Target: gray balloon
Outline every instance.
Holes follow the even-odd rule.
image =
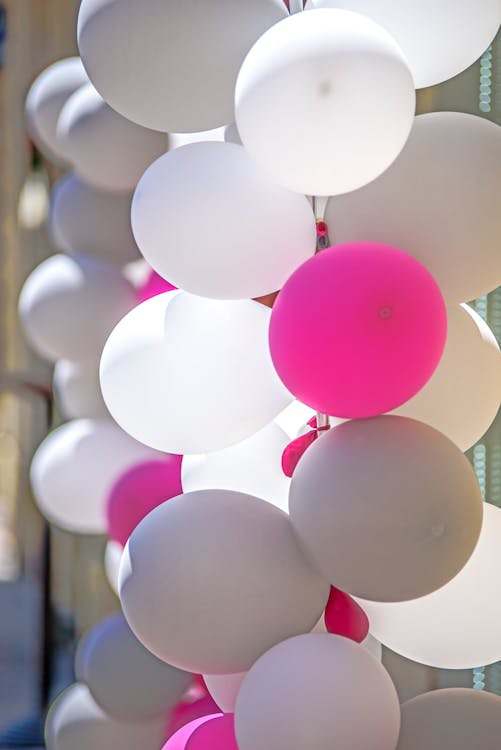
[[[244,679],[238,693],[235,711],[235,729],[239,750],[395,750],[398,738],[400,721],[400,709],[396,690],[388,674],[379,661],[361,646],[344,637],[327,634],[306,634],[282,642],[265,653],[252,667]]]
[[[477,748],[484,750],[499,750],[501,743],[501,697],[488,692],[464,688],[451,688],[432,691],[418,696],[404,703],[401,708],[401,731],[397,750],[470,750]]]
[[[379,601],[399,601],[417,598],[440,588],[458,573],[472,554],[480,533],[483,510],[481,491],[473,469],[459,448],[441,433],[423,423],[403,417],[383,416],[377,418],[348,421],[332,429],[313,444],[300,460],[292,480],[289,499],[290,517],[299,538],[321,571],[334,586],[362,598]]]
[[[75,669],[80,680],[86,683],[96,703],[109,715],[127,721],[136,721],[166,714],[177,702],[190,684],[192,675],[169,665],[155,657],[136,639],[122,614],[99,623],[84,638],[81,649],[77,650]]]
[[[163,660],[189,671],[213,674],[225,674],[245,671],[266,650],[283,639],[312,629],[324,608],[329,592],[328,584],[308,562],[295,536],[288,515],[265,501],[239,492],[219,490],[200,490],[176,497],[153,510],[139,525],[130,538],[122,556],[119,586],[123,611],[132,629],[145,646]]]
[[[74,174],[70,174],[59,181],[52,191],[49,221],[49,230],[52,241],[60,252],[75,253],[92,253],[123,264],[139,259],[140,254],[132,232],[130,215],[132,198],[132,193],[102,191],[87,184]]]

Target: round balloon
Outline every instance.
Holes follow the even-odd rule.
[[[499,641],[499,631],[501,627],[501,604],[495,594],[498,588],[501,568],[501,551],[499,543],[501,536],[501,509],[484,503],[484,519],[478,543],[467,564],[447,585],[427,596],[415,600],[396,603],[383,603],[360,600],[361,605],[368,614],[374,636],[391,649],[414,661],[439,668],[450,669],[470,669],[501,661],[501,645]],[[481,616],[481,612],[487,612],[488,616]]]
[[[501,284],[501,261],[498,244],[501,233],[501,179],[501,128],[493,122],[468,114],[452,112],[436,112],[417,116],[406,146],[391,167],[374,182],[351,194],[330,199],[327,206],[326,219],[331,229],[331,240],[338,244],[355,241],[383,242],[402,248],[427,267],[437,281],[446,300],[449,304],[464,302],[485,294]]]
[[[190,132],[207,130],[233,121],[233,94],[238,71],[247,52],[264,31],[288,14],[282,0],[215,0],[209,4],[193,0],[159,2],[155,0],[144,0],[139,4],[134,0],[82,0],[78,19],[78,43],[80,52],[90,78],[96,87],[113,108],[129,119],[148,127],[167,132]]]
[[[271,421],[293,399],[278,379],[272,364],[267,341],[270,309],[251,300],[231,301],[209,300],[176,291],[155,297],[141,304],[120,322],[108,340],[102,355],[100,374],[103,396],[112,415],[123,428],[137,439],[160,450],[179,454],[202,453],[223,449],[252,435]]]
[[[130,215],[132,195],[127,193],[115,193],[99,190],[87,184],[73,173],[59,180],[51,194],[51,202],[49,222],[49,232],[53,243],[59,251],[70,253],[94,253],[119,263],[133,262],[140,255],[132,233]]]
[[[366,17],[343,10],[326,9],[305,13],[298,13],[273,27],[259,39],[247,56],[240,70],[235,93],[236,122],[243,144],[265,173],[275,182],[295,191],[312,195],[335,195],[355,190],[378,177],[395,159],[407,140],[415,113],[415,91],[411,73],[400,48],[387,31]],[[370,110],[370,127],[366,122]]]
[[[54,430],[40,445],[33,459],[30,471],[31,485],[35,500],[43,515],[52,523],[60,528],[74,533],[101,534],[105,532],[106,526],[105,509],[108,495],[117,478],[131,465],[146,460],[160,459],[160,454],[134,440],[120,429],[111,419],[81,419],[70,422]]]
[[[291,520],[300,540],[331,584],[351,594],[377,601],[404,601],[428,594],[450,581],[468,561],[478,540],[482,521],[483,504],[479,485],[471,465],[459,449],[444,435],[423,423],[401,417],[385,416],[367,420],[352,420],[333,428],[311,446],[300,460],[292,479],[289,507]],[[380,639],[371,622],[371,632]]]
[[[22,289],[19,300],[19,313],[22,325],[29,342],[40,355],[49,360],[66,359],[77,361],[97,359],[110,332],[118,322],[135,304],[134,288],[128,283],[118,267],[102,259],[90,255],[76,254],[72,256],[54,255],[42,262],[29,276]]]
[[[203,489],[227,489],[254,495],[267,501],[287,512],[290,481],[282,471],[281,460],[283,452],[290,440],[287,435],[277,424],[271,423],[254,435],[239,443],[223,450],[201,455],[184,456],[182,466],[182,484],[185,492]]]
[[[223,714],[210,714],[196,719],[183,726],[172,735],[162,749],[163,750],[186,750],[186,745],[190,737],[196,729],[212,719],[220,716]]]
[[[61,359],[56,364],[54,369],[53,384],[54,397],[59,411],[65,419],[92,418],[107,417],[108,413],[102,397],[99,381],[98,365],[96,361],[78,362]]]
[[[214,750],[215,747],[219,750],[239,750],[236,740],[234,726],[234,718],[232,714],[225,714],[223,716],[212,718],[194,730],[189,738],[186,745],[186,750]]]
[[[155,657],[136,638],[122,615],[117,615],[96,625],[85,640],[80,658],[81,679],[87,686],[97,704],[110,716],[127,721],[137,721],[158,716],[165,716],[181,697],[190,684],[192,675],[169,665]]]
[[[286,640],[268,651],[253,665],[243,682],[238,695],[235,716],[236,736],[240,750],[311,750],[324,750],[331,747],[340,750],[395,750],[399,735],[400,715],[399,701],[391,679],[380,663],[363,648],[349,639],[329,634],[307,634]]]
[[[132,205],[132,224],[135,237],[144,257],[159,273],[178,287],[194,294],[221,299],[253,298],[275,291],[280,288],[294,269],[314,254],[316,234],[314,215],[307,199],[270,182],[257,168],[243,147],[230,143],[204,142],[191,144],[168,153],[156,161],[145,173],[137,186]],[[196,234],[187,242],[188,227],[193,227]]]
[[[436,370],[429,381],[415,396],[394,413],[426,422],[446,435],[464,451],[476,443],[486,432],[496,416],[501,400],[501,355],[496,338],[483,319],[468,305],[448,306],[448,332],[443,356]]]
[[[32,85],[28,93],[25,108],[25,115],[27,130],[39,150],[51,161],[59,166],[68,166],[62,153],[60,144],[57,137],[57,124],[61,110],[70,96],[79,88],[89,81],[79,57],[71,57],[57,61],[41,72]]]
[[[425,693],[403,703],[401,710],[401,732],[397,750],[469,750],[473,747],[480,747],[484,750],[498,750],[501,730],[501,697],[485,691],[463,688],[447,688]]]
[[[482,0],[475,2],[468,0],[425,0],[421,2],[396,6],[391,0],[308,0],[307,8],[341,8],[366,15],[386,29],[401,47],[409,64],[417,88],[435,85],[460,73],[476,61],[486,49],[497,33],[501,20],[501,10],[498,0]]]
[[[124,118],[108,105],[91,84],[87,84],[72,95],[65,105],[60,115],[57,128],[58,138],[65,156],[79,176],[87,182],[103,190],[132,192],[145,169],[167,149],[167,139],[165,135],[142,127]]]
[[[311,629],[325,606],[329,591],[328,586],[304,556],[286,514],[262,500],[242,493],[220,490],[202,490],[174,498],[151,512],[133,532],[124,551],[120,571],[120,596],[124,613],[135,634],[148,649],[167,662],[187,670],[212,674],[224,674],[244,671],[268,648],[283,639]]]
[[[210,694],[220,708],[225,713],[234,713],[238,693],[243,680],[248,672],[242,672],[224,675],[203,675],[205,683]]]
[[[123,548],[120,542],[108,541],[105,548],[104,563],[104,567],[106,578],[110,587],[114,593],[118,596],[118,588],[119,570]]]
[[[170,455],[166,454],[161,460],[151,460],[130,467],[118,478],[110,492],[106,505],[107,531],[109,537],[124,546],[133,531],[142,519],[156,507],[169,499],[182,493],[181,474],[181,456]]]
[[[326,249],[305,263],[291,276],[280,293],[272,310],[269,336],[271,353],[277,372],[288,389],[300,400],[320,412],[344,418],[368,417],[383,413],[404,403],[423,387],[437,367],[445,345],[447,321],[445,305],[437,284],[425,268],[404,252],[393,247],[369,243],[355,243]]]

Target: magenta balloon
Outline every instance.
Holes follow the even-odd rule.
[[[152,268],[143,284],[137,289],[137,294],[138,304],[165,292],[171,291],[176,289],[176,287],[166,280],[155,271]]]
[[[134,466],[121,475],[114,485],[108,497],[106,511],[108,537],[124,546],[132,532],[136,527],[154,508],[173,497],[182,494],[181,473],[182,456],[166,454],[164,459],[145,462]]]
[[[273,309],[270,324],[270,348],[275,367],[284,384],[300,401],[321,412],[343,418],[361,418],[379,415],[404,403],[419,391],[432,375],[442,355],[446,338],[447,321],[445,305],[439,288],[427,269],[405,252],[387,245],[361,242],[330,247],[308,260],[293,273],[278,296]]]
[[[186,750],[238,750],[234,727],[234,718],[233,714],[225,714],[218,717],[212,718],[200,726],[191,734],[186,745]]]
[[[204,716],[189,723],[184,726],[172,735],[162,749],[163,750],[186,750],[187,744],[193,732],[209,720],[223,716],[223,714],[214,714],[212,715]]]

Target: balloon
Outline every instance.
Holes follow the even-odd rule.
[[[67,423],[51,432],[38,448],[32,462],[30,472],[32,490],[37,504],[42,513],[50,522],[63,529],[74,533],[95,534],[104,533],[106,528],[105,511],[107,497],[115,481],[130,465],[147,460],[160,459],[160,454],[135,441],[109,419],[80,419]]]
[[[403,703],[402,708],[401,734],[397,750],[469,750],[473,747],[478,747],[484,750],[498,750],[501,730],[501,699],[498,695],[474,689],[460,688],[447,688],[425,693]]]
[[[223,712],[228,713],[233,713],[235,709],[236,701],[241,684],[247,673],[245,672],[222,675],[203,675],[208,690],[212,697]]]
[[[302,265],[289,279],[280,293],[272,310],[269,335],[271,355],[278,373],[284,383],[298,399],[320,412],[346,418],[357,418],[377,415],[399,406],[413,396],[430,378],[437,366],[445,345],[447,320],[445,307],[439,288],[427,270],[407,254],[393,247],[369,243],[355,243],[326,249]]]
[[[247,51],[266,29],[287,15],[287,11],[281,0],[215,0],[209,4],[198,0],[168,0],[160,3],[155,0],[144,0],[138,5],[136,0],[82,0],[78,21],[78,44],[83,61],[92,82],[112,107],[129,119],[148,127],[169,132],[190,132],[211,129],[233,121],[233,94],[238,71]]]
[[[282,471],[281,462],[282,453],[290,440],[284,431],[274,423],[270,423],[254,435],[239,443],[223,450],[203,455],[184,456],[182,466],[182,484],[185,492],[203,489],[220,489],[233,490],[254,495],[271,503],[288,513],[288,498],[290,482]]]
[[[176,291],[155,297],[140,305],[121,321],[108,340],[101,359],[100,378],[104,399],[115,420],[135,438],[160,450],[178,454],[201,453],[223,449],[252,435],[271,421],[293,399],[279,381],[272,364],[267,341],[270,309],[253,301],[218,301],[205,299]]]
[[[108,541],[105,548],[104,566],[105,570],[106,578],[113,592],[118,596],[118,586],[119,570],[123,548],[120,543],[112,541]]]
[[[156,507],[169,499],[182,493],[181,474],[181,456],[171,455],[166,455],[160,460],[151,460],[127,468],[124,474],[117,479],[109,494],[106,507],[107,525],[107,532],[109,537],[124,546],[133,531],[142,519]]]
[[[58,410],[65,419],[73,419],[89,417],[97,418],[108,416],[108,412],[102,398],[99,381],[98,365],[95,361],[85,362],[77,362],[61,359],[55,365],[53,380],[53,390]]]
[[[212,719],[220,716],[222,714],[212,714],[210,715],[204,716],[197,719],[184,726],[175,733],[167,742],[161,750],[186,750],[186,745],[190,737],[196,729]]]
[[[224,138],[225,142],[234,143],[238,145],[243,145],[236,125],[237,124],[233,123],[226,126],[224,134]]]
[[[398,409],[395,413],[425,422],[439,430],[465,451],[477,442],[486,432],[496,416],[501,400],[501,357],[499,347],[493,333],[481,317],[467,305],[448,307],[448,332],[443,356],[435,372],[425,386],[413,398]]]
[[[91,747],[112,750],[158,750],[165,736],[165,721],[163,717],[143,722],[125,722],[106,715],[94,701],[88,689],[84,684],[76,683],[65,690],[52,705],[47,716],[45,730],[46,750],[87,750]]]
[[[476,61],[482,54],[496,35],[501,21],[501,14],[498,0],[482,0],[474,3],[469,0],[426,0],[418,3],[396,4],[391,0],[308,0],[307,8],[341,8],[366,15],[387,30],[401,47],[409,64],[417,88],[435,85],[460,73]]]
[[[177,288],[164,279],[152,269],[151,270],[143,283],[138,288],[138,304],[165,292],[174,290]]]
[[[297,192],[312,195],[333,195],[355,190],[373,180],[393,162],[408,138],[415,112],[415,94],[412,76],[401,50],[388,32],[366,17],[346,11],[328,9],[293,15],[270,29],[256,43],[247,56],[240,70],[235,91],[236,124],[243,144],[265,173],[275,182]],[[371,112],[369,126],[366,113]]]
[[[367,420],[348,421],[332,429],[314,443],[300,460],[292,479],[289,506],[291,521],[301,542],[331,584],[353,595],[376,601],[401,601],[417,598],[438,589],[452,579],[466,563],[475,548],[481,528],[483,504],[479,485],[471,465],[458,448],[441,433],[422,423],[401,417],[386,416]],[[381,640],[371,621],[371,632]]]
[[[225,715],[213,718],[196,728],[189,738],[186,745],[186,750],[213,750],[216,748],[219,750],[239,750],[235,737],[234,724],[234,718],[232,714],[225,714]]]
[[[210,130],[191,133],[169,133],[168,136],[169,151],[182,146],[198,142],[215,141],[225,141],[225,127],[219,127]]]
[[[81,679],[87,686],[97,704],[110,716],[127,721],[138,721],[159,716],[165,716],[181,697],[190,684],[192,675],[177,669],[161,661],[148,651],[134,636],[122,615],[117,615],[96,625],[85,640],[80,658]]]
[[[499,207],[501,200],[501,130],[497,124],[473,115],[453,112],[436,112],[416,117],[409,139],[401,154],[389,169],[374,182],[351,194],[330,199],[327,206],[326,219],[331,230],[331,240],[338,244],[355,241],[383,242],[402,248],[427,267],[437,281],[447,302],[453,304],[473,299],[497,287],[501,282],[501,261],[498,244],[501,228],[501,214]]]
[[[123,117],[107,104],[91,84],[87,84],[72,95],[63,108],[58,122],[57,133],[65,157],[70,161],[76,173],[87,182],[102,190],[117,191],[133,191],[141,175],[152,162],[167,150],[167,139],[164,134],[143,128]]]
[[[79,88],[89,81],[79,57],[71,57],[57,61],[42,71],[32,84],[27,96],[25,108],[25,115],[27,130],[39,150],[51,161],[59,166],[67,166],[66,160],[61,152],[61,147],[56,134],[57,122],[61,111],[68,98]]]
[[[134,290],[115,265],[94,256],[76,254],[72,256],[55,255],[43,261],[28,277],[22,289],[19,300],[19,313],[24,332],[33,348],[47,360],[68,359],[76,361],[97,359],[108,335],[116,324],[134,305]]]
[[[328,598],[328,586],[303,555],[286,514],[262,500],[242,493],[220,490],[203,490],[179,496],[153,510],[133,532],[124,551],[120,571],[120,597],[124,613],[132,629],[145,646],[160,658],[183,669],[210,674],[224,674],[244,671],[268,648],[284,638],[312,629]]]
[[[294,269],[314,254],[316,233],[314,215],[307,199],[270,182],[260,172],[242,146],[228,143],[205,142],[191,144],[168,153],[151,165],[138,184],[132,204],[132,224],[135,237],[143,255],[153,268],[178,287],[197,295],[222,299],[254,298],[275,291],[280,288]],[[195,229],[197,235],[187,239],[190,226]]]
[[[376,659],[361,647],[348,639],[328,634],[306,634],[284,641],[268,651],[254,664],[243,682],[238,696],[235,714],[236,736],[240,750],[318,750],[330,748],[344,750],[395,750],[399,734],[400,712],[396,691],[386,671]]]
[[[327,632],[349,638],[361,644],[367,637],[369,633],[369,622],[366,614],[362,608],[357,604],[355,600],[341,590],[331,587],[330,595],[326,607],[324,617]]]
[[[113,193],[96,189],[84,182],[76,175],[70,174],[58,182],[52,192],[49,222],[49,231],[52,241],[59,251],[70,253],[94,253],[119,263],[126,263],[134,260],[140,255],[132,233],[130,218],[131,202],[132,196],[127,193]]]
[[[193,721],[200,718],[207,718],[219,712],[218,707],[208,693],[200,698],[193,699],[188,691],[186,697],[181,700],[173,710],[170,715],[168,729],[168,735],[169,737]],[[184,750],[184,744],[181,746]],[[168,748],[172,747],[168,744]]]
[[[398,604],[360,601],[369,617],[373,634],[386,646],[412,660],[435,667],[449,669],[469,669],[501,661],[501,646],[499,636],[501,625],[501,603],[496,594],[499,587],[499,577],[501,569],[501,509],[484,503],[484,519],[478,543],[467,564],[447,585],[427,596]]]

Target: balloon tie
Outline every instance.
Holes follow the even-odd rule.
[[[282,470],[287,477],[291,478],[299,461],[310,445],[324,432],[330,429],[330,425],[328,421],[328,417],[326,417],[327,421],[319,420],[317,416],[313,416],[307,423],[311,430],[305,434],[300,436],[287,445],[282,455]],[[325,415],[318,415],[322,417]]]

